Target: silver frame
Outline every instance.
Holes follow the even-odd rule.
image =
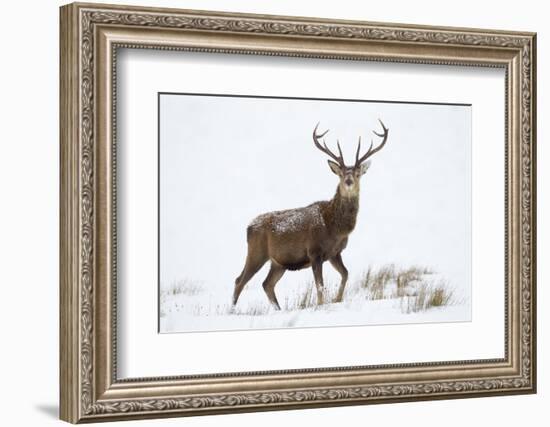
[[[60,350],[61,418],[72,423],[79,422],[327,406],[528,393],[536,391],[536,258],[535,83],[536,37],[533,33],[345,21],[76,3],[61,7],[61,74],[60,89],[61,181]],[[118,48],[155,49],[287,56],[413,63],[499,67],[506,69],[506,140],[504,146],[506,157],[506,216],[505,357],[501,359],[374,366],[361,366],[155,378],[117,379],[116,370],[116,57]]]

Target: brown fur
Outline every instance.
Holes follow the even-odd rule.
[[[322,264],[328,260],[341,276],[341,282],[336,298],[337,303],[342,299],[348,276],[348,272],[342,261],[341,253],[346,247],[349,235],[355,227],[359,206],[359,181],[371,163],[366,161],[371,155],[382,149],[387,140],[388,130],[380,120],[383,130],[383,134],[373,132],[384,140],[374,149],[372,144],[364,155],[360,156],[361,141],[359,140],[355,164],[352,168],[345,165],[341,148],[338,142],[338,155],[334,154],[321,139],[327,134],[328,130],[321,134],[317,133],[318,124],[313,131],[313,140],[316,147],[331,158],[328,162],[330,169],[338,176],[340,180],[335,196],[329,201],[317,202],[302,208],[271,212],[259,216],[252,221],[247,230],[248,251],[245,265],[242,272],[236,280],[232,304],[235,305],[245,285],[267,261],[271,261],[271,269],[262,285],[270,301],[276,308],[280,309],[274,290],[275,286],[286,270],[297,270],[312,267],[317,291],[317,304],[323,304],[323,287]]]
[[[329,260],[341,274],[344,285],[347,278],[347,271],[343,265],[340,254],[346,247],[349,235],[355,227],[359,204],[358,194],[348,197],[340,195],[340,185],[331,201],[316,202],[303,208],[267,213],[256,218],[247,229],[248,253],[244,269],[235,282],[235,291],[232,304],[235,304],[245,285],[252,277],[267,261],[271,261],[272,267],[264,284],[264,288],[270,300],[276,308],[280,308],[274,293],[275,279],[279,280],[287,269],[293,271],[316,266],[316,281],[322,282],[319,265]],[[318,299],[322,300],[321,290],[322,284],[318,288]],[[339,294],[343,294],[343,286]]]

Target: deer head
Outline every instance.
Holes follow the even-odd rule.
[[[387,140],[389,129],[386,128],[381,120],[379,120],[383,130],[382,133],[372,132],[377,136],[382,138],[382,142],[374,148],[372,139],[371,144],[365,155],[360,156],[361,144],[361,136],[359,139],[356,155],[355,164],[352,166],[346,166],[344,162],[342,151],[338,139],[337,141],[338,155],[336,155],[329,149],[324,141],[319,141],[330,131],[328,130],[319,134],[317,131],[319,123],[316,126],[313,132],[313,139],[316,147],[321,151],[329,156],[332,160],[328,160],[329,168],[340,178],[339,189],[341,195],[349,197],[353,197],[359,195],[360,181],[361,176],[365,174],[370,165],[370,160],[366,160],[371,156],[382,149]]]

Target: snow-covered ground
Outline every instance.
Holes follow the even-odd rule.
[[[178,332],[286,328],[295,327],[318,327],[464,321],[470,320],[470,305],[468,301],[456,294],[444,278],[426,269],[411,268],[398,270],[393,266],[386,266],[374,271],[370,271],[358,279],[349,282],[341,303],[333,302],[339,283],[326,284],[326,304],[320,306],[316,305],[316,292],[313,284],[307,282],[300,286],[277,286],[276,291],[282,310],[278,311],[271,306],[261,286],[249,284],[235,308],[231,307],[231,293],[209,292],[207,284],[185,280],[175,283],[160,292],[160,329],[162,333]]]
[[[401,323],[459,321],[471,321],[472,275],[471,106],[300,99],[288,99],[166,94],[160,97],[159,239],[160,331],[171,332]],[[342,255],[351,277],[343,303],[330,303],[338,288],[339,274],[326,262],[323,271],[327,294],[325,305],[317,308],[315,290],[303,304],[312,280],[312,269],[286,272],[275,289],[282,311],[277,313],[270,305],[261,285],[268,272],[269,262],[246,285],[235,309],[230,311],[235,279],[243,269],[247,253],[246,229],[252,219],[264,213],[303,207],[333,197],[338,181],[313,143],[311,134],[317,122],[323,130],[330,129],[325,141],[334,150],[339,139],[344,157],[348,163],[355,158],[358,137],[373,136],[371,130],[380,130],[379,117],[390,130],[390,136],[383,150],[376,154],[368,171],[361,179],[360,205],[356,226]],[[424,275],[421,281],[397,292],[397,280],[386,282],[382,291],[361,285],[363,272],[371,265],[377,271],[391,262],[402,269],[415,265],[426,266],[438,274]],[[441,280],[454,291],[452,305],[433,304],[428,308],[422,304],[422,282],[436,287]]]

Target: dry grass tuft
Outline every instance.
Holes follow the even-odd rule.
[[[392,299],[397,298],[401,299],[401,305],[407,313],[423,311],[433,307],[440,307],[453,304],[454,300],[453,290],[448,287],[447,283],[441,280],[435,285],[432,284],[429,276],[435,274],[432,270],[426,267],[416,266],[398,269],[394,264],[388,264],[375,271],[370,265],[359,281],[359,288],[367,291],[366,298],[370,300]]]
[[[245,309],[240,309],[236,314],[242,315],[253,316],[260,316],[264,315],[268,313],[270,309],[270,307],[268,304],[260,303],[257,305],[249,305],[244,308]]]
[[[306,292],[299,298],[297,308],[301,309],[305,309],[316,305],[316,301],[314,301],[315,298],[313,290],[314,290],[314,284],[310,282],[308,285]]]
[[[395,276],[395,266],[392,264],[382,267],[376,272],[374,272],[370,265],[360,281],[360,286],[369,292],[370,299],[376,300],[384,298],[384,291],[387,285]]]
[[[181,294],[191,296],[199,294],[203,291],[203,286],[200,282],[189,279],[183,279],[176,281],[172,282],[170,286],[166,289],[164,289],[160,292],[166,295],[176,295]]]
[[[425,311],[434,307],[440,307],[454,304],[454,291],[442,280],[435,285],[423,283],[419,287],[417,295],[413,298],[408,298],[406,301],[405,311],[408,313],[414,312]]]
[[[313,308],[317,307],[316,288],[313,282],[309,282],[306,288],[305,292],[297,292],[293,293],[291,297],[285,298],[284,309],[288,311],[299,310],[303,310],[309,308]]]

